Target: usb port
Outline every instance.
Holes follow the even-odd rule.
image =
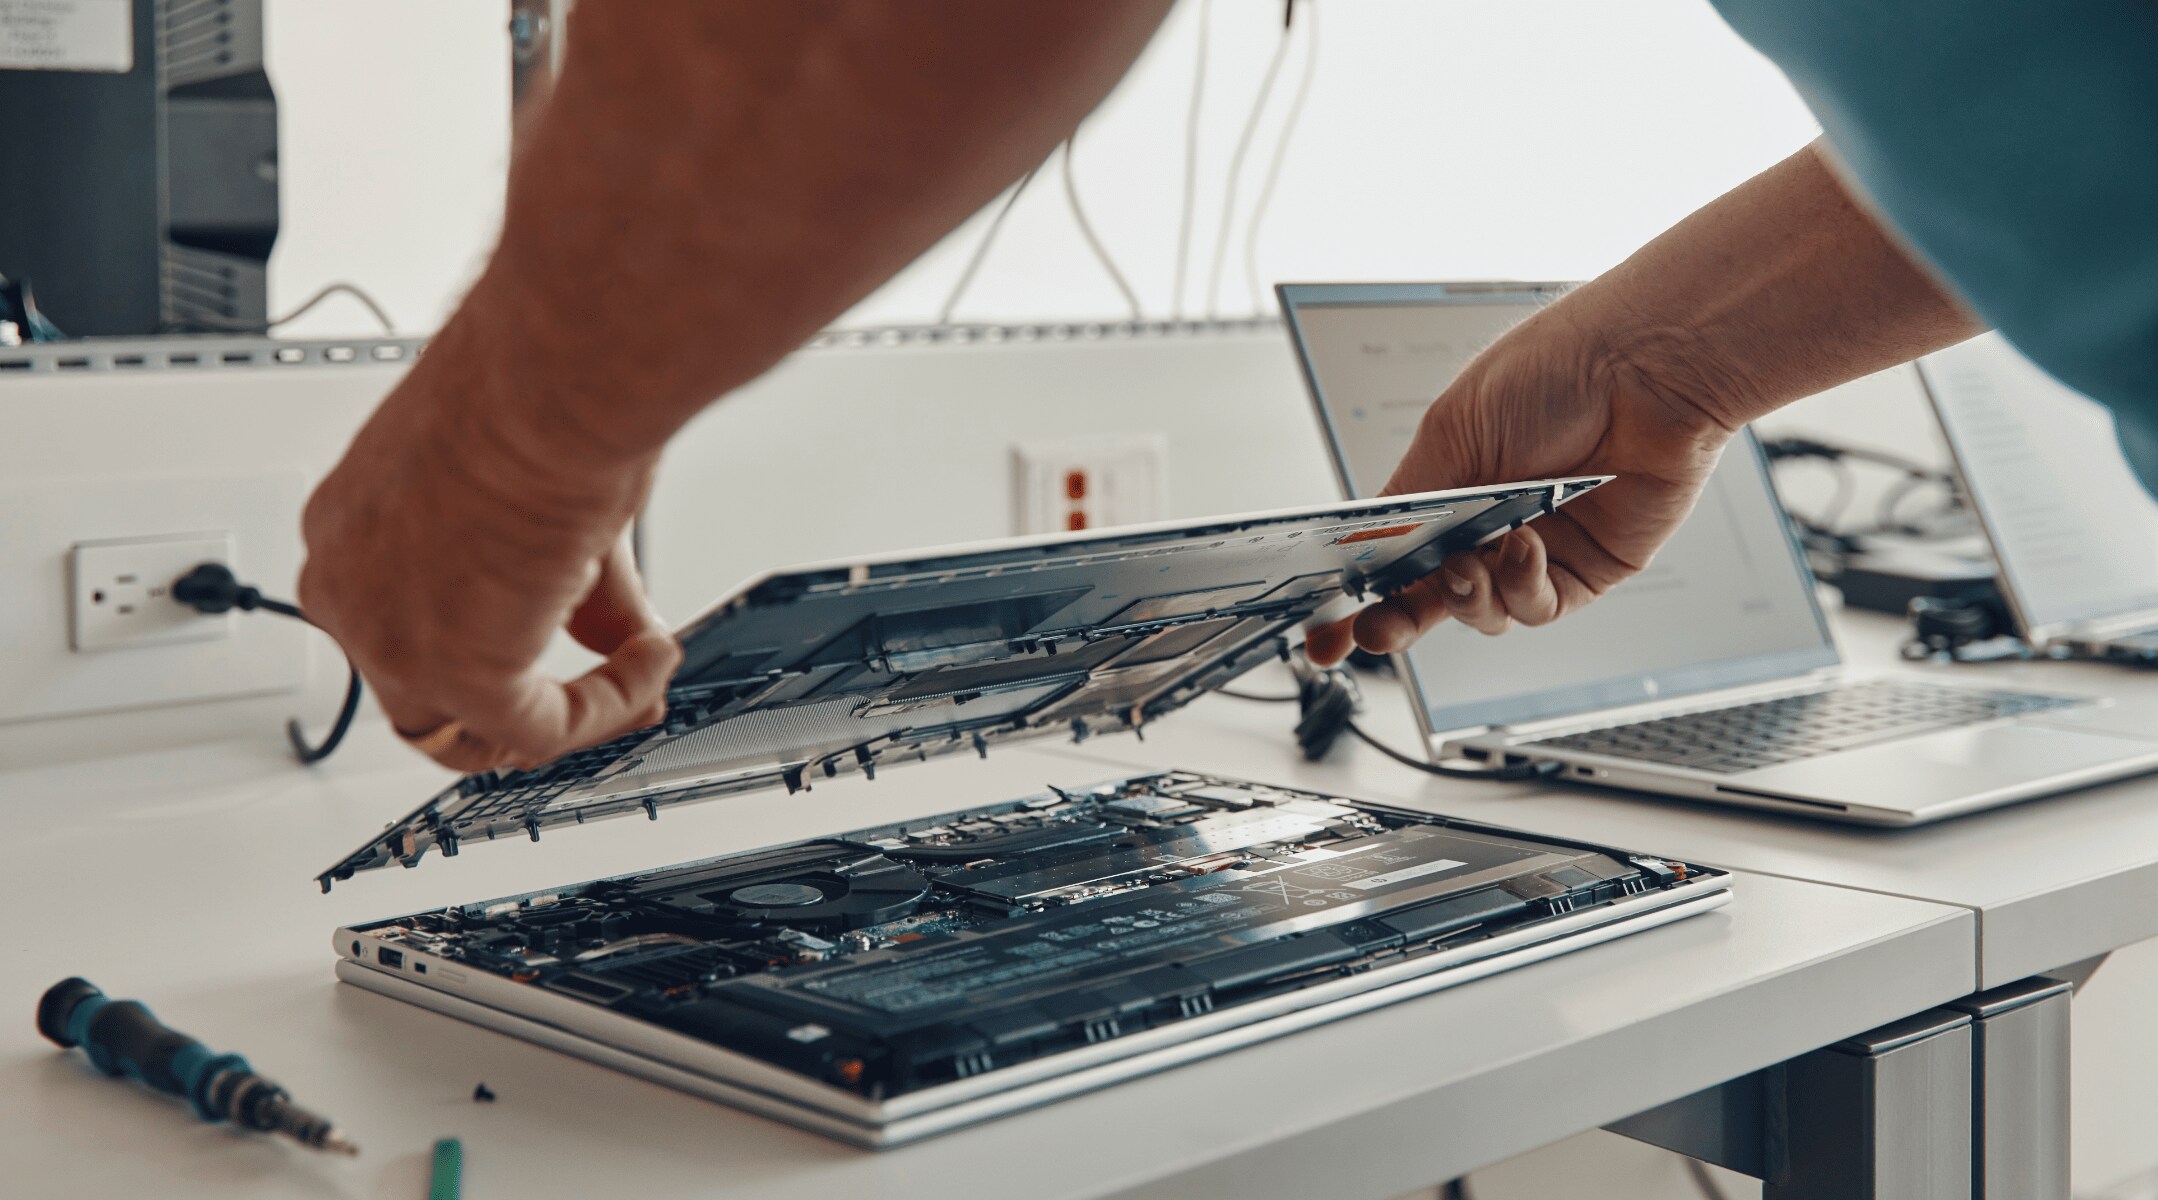
[[[378,947],[377,954],[378,961],[383,965],[395,969],[402,969],[404,965],[404,956],[402,951],[390,948],[386,947]]]

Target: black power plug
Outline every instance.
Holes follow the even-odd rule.
[[[1298,681],[1298,692],[1292,696],[1270,696],[1217,687],[1216,693],[1238,700],[1298,704],[1300,717],[1293,734],[1306,761],[1321,761],[1345,732],[1395,762],[1415,770],[1443,777],[1505,782],[1519,782],[1554,777],[1563,767],[1558,762],[1528,762],[1489,766],[1452,761],[1436,762],[1411,756],[1377,739],[1355,721],[1361,698],[1348,671],[1315,667],[1299,650],[1288,662]]]
[[[257,587],[240,582],[229,567],[219,562],[203,562],[176,579],[168,590],[173,600],[198,612],[214,615],[236,610],[245,612],[264,611],[311,623],[297,604],[265,597]],[[297,717],[287,721],[286,732],[294,753],[302,764],[310,765],[325,759],[339,747],[355,718],[364,691],[360,675],[348,660],[349,679],[345,697],[331,730],[319,745],[311,743]]]

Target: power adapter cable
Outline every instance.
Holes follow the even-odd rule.
[[[1343,670],[1315,668],[1299,656],[1291,663],[1300,680],[1296,695],[1275,695],[1243,692],[1226,688],[1215,689],[1218,694],[1247,702],[1299,704],[1300,717],[1295,734],[1306,761],[1321,761],[1343,733],[1350,734],[1384,756],[1408,768],[1441,777],[1499,782],[1520,782],[1553,777],[1563,768],[1556,762],[1521,763],[1501,766],[1470,765],[1454,762],[1435,762],[1411,756],[1381,741],[1353,720],[1361,702],[1353,681]]]
[[[1706,1166],[1697,1160],[1686,1158],[1685,1164],[1690,1181],[1705,1200],[1730,1200],[1727,1195]]]
[[[2017,636],[2012,616],[1997,593],[1990,595],[1947,596],[1918,596],[1911,599],[1907,612],[1911,625],[1910,635],[1901,648],[1902,657],[1912,661],[1936,658],[1957,662],[1986,662],[2034,656],[2034,649]]]
[[[228,566],[217,562],[205,562],[198,565],[174,581],[169,592],[175,601],[203,614],[215,615],[234,610],[268,612],[313,624],[296,604],[264,596],[258,588],[239,582]],[[348,658],[348,684],[339,713],[327,735],[319,745],[312,744],[298,718],[289,719],[286,726],[287,737],[298,759],[304,766],[320,762],[336,750],[348,732],[356,716],[363,693],[361,677]]]

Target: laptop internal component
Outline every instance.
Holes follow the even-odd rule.
[[[471,970],[595,1006],[871,1100],[884,1100],[1441,954],[1719,875],[1694,866],[1501,831],[1318,794],[1177,771],[914,821],[357,927],[345,952],[374,969],[406,974]]]

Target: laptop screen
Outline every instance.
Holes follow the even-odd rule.
[[[2158,609],[2158,506],[2140,484],[2120,451],[2109,411],[2044,373],[1997,334],[1986,334],[1921,359],[1919,369],[1974,503],[1980,512],[2019,610],[2032,630]]]
[[[1489,638],[1454,623],[1441,624],[1406,653],[1412,684],[1432,732],[1522,722],[1793,676],[1838,661],[1832,639],[1813,593],[1813,581],[1768,479],[1766,465],[1750,433],[1729,448],[1692,517],[1647,570],[1580,611],[1547,626]],[[1560,293],[1552,284],[1282,285],[1282,302],[1345,492],[1365,498],[1384,486],[1424,410],[1478,350]]]

